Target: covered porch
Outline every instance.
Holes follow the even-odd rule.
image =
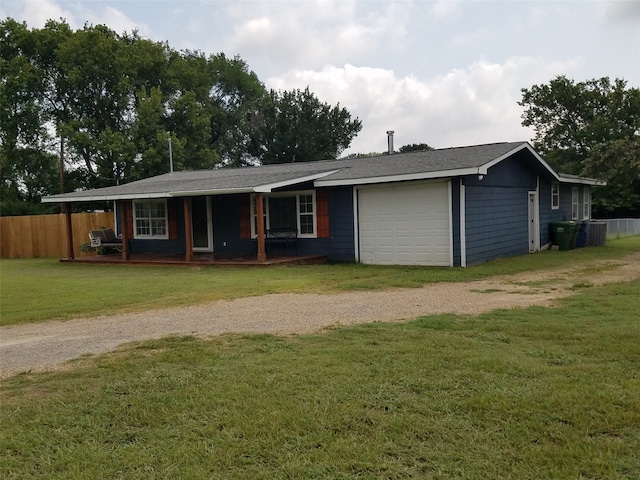
[[[71,220],[71,209],[69,203],[63,203],[62,207],[66,219],[67,247],[66,258],[60,259],[67,262],[94,263],[164,264],[201,265],[209,264],[222,265],[261,265],[265,266],[281,264],[324,263],[327,258],[316,255],[289,255],[267,256],[265,241],[265,226],[263,222],[256,222],[256,234],[254,239],[255,255],[251,256],[242,255],[230,256],[214,255],[211,228],[211,208],[208,199],[205,207],[210,217],[204,220],[205,228],[209,230],[209,244],[205,252],[200,252],[195,240],[193,201],[201,197],[184,196],[176,199],[182,211],[184,239],[184,254],[152,252],[133,252],[129,241],[133,239],[134,224],[133,203],[130,199],[119,202],[118,229],[120,233],[121,250],[118,254],[100,255],[93,257],[77,257],[73,243],[73,228]],[[164,231],[173,230],[174,235],[177,229],[175,211],[171,217],[165,217]],[[263,218],[263,195],[259,192],[256,196],[256,218]],[[248,224],[249,218],[243,220]],[[167,208],[165,203],[165,216]],[[171,238],[168,234],[165,238]]]

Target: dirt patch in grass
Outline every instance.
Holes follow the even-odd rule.
[[[586,267],[582,264],[575,268],[495,277],[479,281],[455,283],[435,283],[416,288],[322,294],[277,294],[208,303],[203,305],[97,317],[0,327],[0,377],[11,376],[24,371],[57,369],[62,367],[65,361],[89,354],[97,354],[113,350],[125,343],[173,335],[191,335],[204,337],[229,333],[263,333],[285,335],[310,333],[334,326],[380,321],[401,321],[422,316],[450,313],[457,314],[478,314],[497,309],[509,309],[533,306],[551,306],[555,300],[595,286],[640,278],[640,252],[620,259],[598,261]]]

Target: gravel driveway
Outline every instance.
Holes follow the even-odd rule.
[[[98,354],[112,350],[124,343],[161,337],[171,334],[209,336],[230,332],[243,333],[268,333],[284,335],[317,332],[327,327],[376,321],[400,321],[427,315],[446,313],[463,314],[476,314],[500,308],[505,309],[536,305],[549,306],[555,299],[573,294],[572,286],[579,282],[588,282],[595,285],[612,282],[629,281],[640,277],[640,252],[620,260],[602,262],[607,268],[595,275],[582,277],[574,270],[528,273],[511,276],[503,276],[475,282],[429,284],[420,288],[329,294],[278,294],[209,303],[195,306],[157,310],[130,314],[124,314],[0,327],[0,377],[7,377],[24,371],[58,369],[65,361],[87,354]]]

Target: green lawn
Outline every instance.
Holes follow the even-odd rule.
[[[61,372],[23,374],[0,381],[0,479],[219,479],[236,478],[259,479],[405,479],[636,479],[640,477],[640,333],[640,281],[596,287],[577,277],[580,288],[556,307],[498,311],[476,316],[430,316],[399,324],[376,323],[333,329],[321,334],[288,337],[225,335],[209,341],[186,337],[173,337],[129,345],[109,354],[78,359]],[[453,281],[536,268],[553,268],[579,263],[585,275],[593,274],[592,261],[638,251],[638,238],[611,242],[608,248],[533,255],[467,269],[372,268],[354,265],[257,270],[133,268],[68,266],[46,261],[2,261],[2,307],[20,283],[44,275],[28,291],[39,311],[74,312],[43,308],[60,288],[82,283],[102,270],[111,281],[152,288],[146,299],[138,299],[122,285],[110,292],[129,297],[122,304],[150,305],[174,289],[179,291],[168,303],[180,303],[203,292],[229,297],[284,290],[308,291],[419,285],[435,279]],[[91,284],[79,289],[85,311],[99,311]]]
[[[638,479],[640,472],[640,328],[637,312],[640,301],[640,281],[583,289],[557,307],[499,311],[477,316],[429,316],[401,324],[376,323],[332,330],[322,334],[288,337],[227,335],[208,341],[181,336],[131,345],[111,354],[78,359],[65,372],[24,374],[0,382],[0,477],[4,479],[229,479],[290,479],[313,478],[340,479]]]
[[[0,260],[0,325],[114,313],[120,311],[136,311],[206,302],[214,300],[284,292],[308,292],[323,293],[341,290],[364,290],[395,287],[418,287],[428,282],[473,280],[501,273],[514,273],[539,269],[561,268],[578,263],[587,267],[594,260],[618,257],[640,249],[640,236],[610,241],[607,247],[587,248],[563,252],[551,251],[491,262],[470,268],[441,268],[369,266],[353,264],[262,268],[156,267],[62,264],[52,259]]]

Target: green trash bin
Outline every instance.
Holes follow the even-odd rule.
[[[563,222],[557,222],[551,223],[552,237],[554,243],[559,246],[559,250],[565,250],[574,249],[576,246],[577,224],[574,222],[569,222],[565,221]]]

